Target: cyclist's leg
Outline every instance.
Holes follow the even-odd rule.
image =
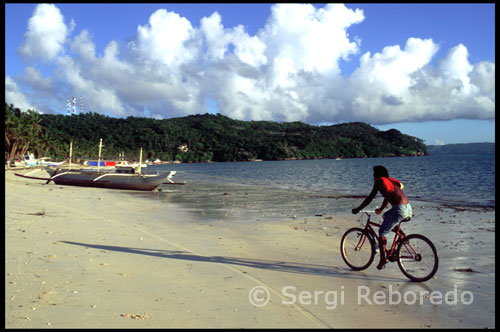
[[[398,222],[399,220],[399,215],[398,211],[397,206],[393,206],[392,208],[383,214],[383,221],[379,229],[379,237],[386,237]]]
[[[386,257],[386,249],[387,239],[385,236],[381,236],[380,238],[379,236],[379,245],[380,261],[378,265],[377,264],[377,269],[381,270],[382,269],[386,266],[385,265],[388,261]]]
[[[398,210],[397,206],[393,206],[390,210],[383,214],[383,222],[379,229],[379,239],[380,261],[378,265],[377,264],[377,269],[383,269],[388,261],[386,257],[386,252],[387,236],[393,228],[399,221],[399,216],[400,214]]]
[[[387,262],[385,255],[385,249],[387,240],[387,236],[396,225],[402,220],[408,217],[412,217],[412,211],[410,203],[403,205],[397,205],[393,206],[390,210],[383,214],[383,222],[379,229],[379,239],[380,237],[379,246],[381,254],[380,257],[380,261],[377,268],[382,270]]]

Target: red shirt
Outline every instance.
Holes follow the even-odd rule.
[[[400,181],[393,178],[391,178],[381,177],[376,180],[377,182],[380,178],[382,180],[383,184],[383,186],[386,192],[390,193],[394,192],[394,186],[393,182],[394,182],[399,185],[402,190],[403,186],[402,183]]]

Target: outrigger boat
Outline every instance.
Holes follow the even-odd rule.
[[[150,175],[146,174],[105,172],[96,172],[73,170],[65,170],[59,173],[57,169],[49,178],[34,177],[26,175],[15,173],[16,176],[33,179],[44,180],[48,183],[51,181],[58,185],[67,185],[116,189],[151,191],[164,183],[177,184],[185,184],[183,183],[175,183],[170,179],[177,173],[174,171]]]
[[[25,175],[16,173],[14,175],[26,178],[42,180],[47,180],[46,184],[52,181],[58,185],[67,185],[116,189],[133,190],[152,191],[162,184],[186,184],[184,183],[174,183],[171,179],[176,173],[176,171],[154,174],[141,174],[141,161],[138,167],[123,167],[117,168],[114,172],[98,170],[96,171],[73,169],[54,169],[50,167],[45,167],[51,178],[44,178],[28,176],[31,172]],[[142,159],[142,150],[140,160]]]

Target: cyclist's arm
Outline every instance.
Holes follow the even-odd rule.
[[[373,188],[371,193],[369,195],[358,207],[358,208],[353,209],[351,213],[356,214],[365,207],[370,204],[373,199],[376,195],[379,190],[377,184],[375,184]]]
[[[378,214],[382,213],[382,211],[386,208],[389,203],[389,200],[385,199],[384,200],[381,207],[377,209],[375,209],[375,212]]]

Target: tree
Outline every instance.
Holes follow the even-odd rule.
[[[106,147],[105,156],[116,157],[122,150],[127,158],[137,158],[139,149],[143,147],[145,155],[166,160],[178,159],[187,162],[226,161],[243,161],[255,159],[278,160],[289,158],[305,159],[320,158],[346,158],[426,154],[426,147],[420,139],[403,134],[395,130],[383,132],[365,123],[358,122],[327,126],[315,126],[299,122],[287,123],[279,123],[267,121],[246,121],[234,120],[222,115],[205,114],[162,120],[134,117],[129,117],[125,119],[113,118],[95,113],[87,113],[71,116],[22,112],[6,105],[6,129],[5,136],[6,158],[20,154],[25,147],[34,153],[55,156],[67,155],[69,140],[73,141],[73,155],[82,158],[93,158],[97,156],[99,138],[103,138]],[[180,152],[177,148],[182,145],[187,145],[190,151]]]
[[[31,152],[38,158],[49,150],[54,147],[53,139],[49,131],[40,124],[42,120],[39,114],[33,110],[29,110],[22,112],[11,104],[10,106],[6,104],[5,113],[5,156],[6,160],[12,160],[16,158],[22,158],[26,153]]]

